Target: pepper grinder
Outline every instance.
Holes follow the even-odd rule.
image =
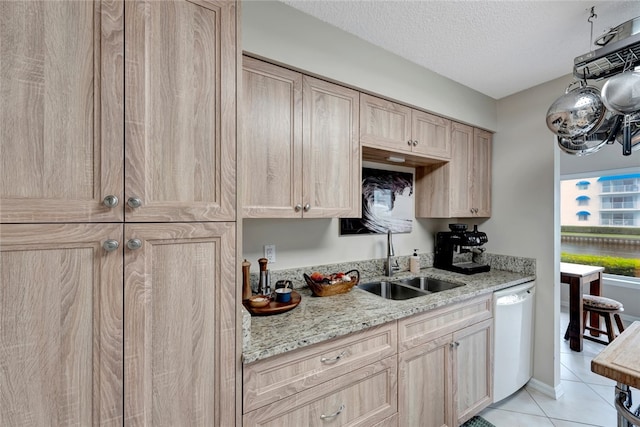
[[[266,289],[269,287],[268,278],[268,273],[267,266],[268,260],[265,258],[259,258],[258,261],[260,270],[259,275],[259,282],[258,293],[262,295],[267,295],[270,293],[270,289]]]
[[[250,281],[250,269],[251,263],[245,259],[242,263],[243,280],[243,284],[242,299],[244,300],[249,299],[252,295],[252,291]]]

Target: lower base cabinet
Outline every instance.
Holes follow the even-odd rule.
[[[375,425],[386,426],[394,422],[386,419],[397,411],[397,380],[397,357],[393,356],[354,371],[348,374],[251,412],[244,415],[243,426],[279,427],[284,426],[355,426],[367,427]]]
[[[458,427],[492,402],[492,376],[493,323],[489,296],[464,302],[405,319],[399,322],[398,388],[398,399],[399,425],[405,427]]]
[[[379,326],[333,340],[245,365],[243,376],[243,427],[278,427],[285,426],[438,427],[458,427],[492,402],[492,377],[493,337],[492,294],[487,294]]]

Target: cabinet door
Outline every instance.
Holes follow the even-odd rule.
[[[0,227],[0,367],[0,382],[2,389],[0,404],[0,426],[44,425],[113,426],[122,425],[122,363],[122,249],[107,253],[101,246],[106,239],[122,240],[122,226],[113,224],[50,224],[44,225],[11,224]]]
[[[251,218],[266,218],[270,217],[283,218],[301,217],[302,199],[302,74],[250,58],[245,57],[243,61],[243,84],[242,111],[243,123],[240,130],[242,149],[241,167],[242,202],[243,216]]]
[[[453,426],[451,391],[452,385],[451,358],[451,335],[449,334],[399,354],[399,377],[398,392],[399,426],[434,427]]]
[[[235,418],[235,257],[235,223],[204,223],[146,224],[125,225],[125,237],[128,246],[139,243],[140,249],[125,249],[125,293],[124,297],[125,367],[125,422],[130,426],[233,425]]]
[[[137,0],[126,2],[126,71],[125,164],[126,172],[125,195],[127,199],[139,199],[141,207],[125,207],[126,221],[194,221],[233,220],[236,189],[235,152],[236,31],[235,22],[235,2],[210,0],[190,1],[152,1]]]
[[[308,218],[335,217],[359,217],[361,210],[361,169],[360,146],[358,137],[359,123],[359,92],[308,76],[303,76],[303,205],[304,209],[303,216]]]
[[[363,145],[370,146],[387,150],[398,151],[411,152],[411,108],[379,98],[364,94],[360,94],[360,141]]]
[[[454,373],[453,382],[454,386],[453,393],[454,406],[458,425],[463,423],[492,403],[492,381],[493,333],[492,325],[493,319],[489,319],[461,330],[453,334],[454,350]]]
[[[90,221],[95,222],[121,221],[123,217],[122,205],[112,209],[103,205],[103,198],[110,194],[122,199],[123,185],[123,107],[122,103],[123,31],[123,4],[118,1],[55,1],[2,1],[0,6],[0,56],[2,63],[0,70],[0,124],[0,221],[17,223]]]
[[[473,216],[471,191],[472,183],[470,179],[473,169],[473,128],[469,126],[453,122],[452,127],[452,152],[449,170],[450,176],[450,217],[468,217]]]
[[[476,216],[487,217],[491,216],[491,196],[492,174],[492,164],[491,160],[492,152],[492,134],[488,132],[478,129],[474,129],[473,168],[473,176],[471,189],[473,202],[474,212]]]
[[[451,121],[440,117],[416,110],[412,110],[412,132],[413,140],[412,149],[413,153],[438,158],[447,159],[451,159]]]

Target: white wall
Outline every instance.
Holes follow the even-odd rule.
[[[536,258],[538,280],[534,366],[534,378],[552,391],[559,385],[559,270],[559,238],[558,217],[557,158],[559,151],[555,146],[553,136],[546,128],[545,115],[550,104],[564,91],[567,81],[555,81],[499,101],[494,100],[418,67],[346,33],[279,3],[243,1],[243,47],[246,51],[408,103],[457,120],[498,132],[495,136],[493,155],[493,216],[479,227],[489,236],[488,252]],[[338,220],[244,220],[244,255],[252,262],[262,255],[262,244],[277,244],[277,269],[331,262],[384,257],[384,236],[338,237]],[[409,254],[413,248],[420,248],[422,252],[433,251],[433,232],[447,229],[446,224],[457,220],[417,220],[412,234],[400,235],[394,240],[397,254]]]
[[[362,89],[393,98],[438,114],[493,131],[496,127],[496,107],[493,99],[427,70],[332,26],[281,3],[272,1],[242,1],[242,46],[244,51],[258,55]]]
[[[534,378],[548,386],[558,389],[560,381],[558,360],[559,356],[559,215],[559,165],[557,159],[560,153],[552,134],[546,127],[545,118],[547,109],[558,96],[564,92],[565,79],[558,79],[511,96],[498,101],[498,129],[494,136],[493,157],[493,205],[492,216],[484,226],[484,230],[493,241],[497,253],[506,254],[514,253],[522,256],[536,258],[537,276],[534,370]]]

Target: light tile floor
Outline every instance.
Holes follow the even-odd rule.
[[[585,339],[582,352],[575,352],[570,350],[568,342],[561,339],[561,379],[564,395],[555,400],[526,386],[513,395],[492,405],[479,414],[497,427],[571,427],[586,426],[615,427],[618,423],[613,401],[615,382],[599,375],[592,373],[590,369],[590,362],[605,346]],[[568,323],[568,313],[564,308],[561,313],[561,338],[563,337]],[[634,389],[631,396],[640,398],[640,392]]]

